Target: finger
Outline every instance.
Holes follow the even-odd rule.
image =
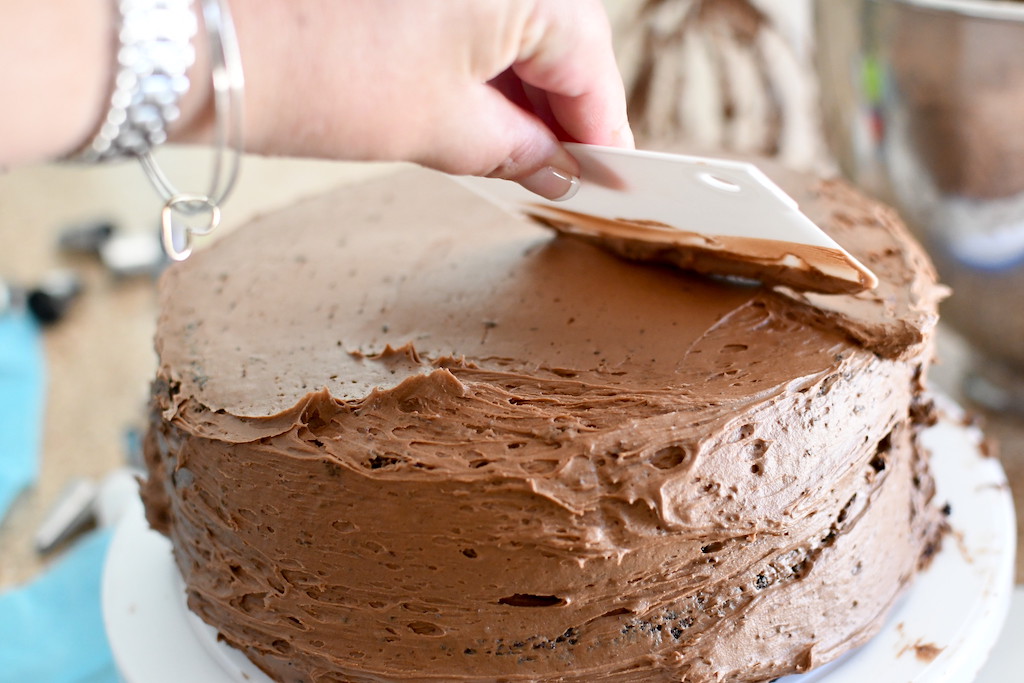
[[[504,72],[490,81],[489,84],[500,92],[508,99],[521,108],[533,114],[543,122],[559,141],[574,141],[557,120],[552,110],[546,92],[530,85],[526,85],[510,67]]]
[[[526,92],[523,82],[514,72],[510,67],[503,72],[488,82],[489,86],[495,89],[499,92],[507,99],[521,108],[527,111],[532,111],[533,107],[532,101]]]
[[[548,93],[532,85],[524,84],[523,89],[529,102],[529,110],[541,119],[560,141],[573,141],[578,142],[578,140],[568,133],[559,121],[552,108]]]
[[[629,147],[633,147],[633,138],[628,122],[623,84],[615,61],[608,21],[599,1],[570,2],[551,0],[540,4],[533,19],[538,25],[525,35],[540,35],[535,45],[524,45],[523,58],[514,65],[514,71],[525,83],[546,92],[551,111],[559,124],[572,139],[584,143]]]
[[[496,89],[484,84],[470,90],[457,105],[444,108],[429,127],[429,139],[423,138],[421,148],[426,151],[417,158],[422,164],[451,173],[498,177],[516,181],[529,190],[550,199],[563,199],[574,194],[578,185],[579,165],[539,118],[515,104]],[[446,145],[437,145],[436,139],[449,140]]]

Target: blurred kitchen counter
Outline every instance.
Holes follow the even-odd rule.
[[[0,279],[32,284],[54,267],[73,268],[83,277],[86,290],[65,320],[45,332],[48,382],[41,476],[37,484],[20,499],[0,527],[0,588],[21,582],[38,572],[46,563],[33,551],[32,536],[50,507],[73,476],[96,478],[126,462],[125,429],[144,426],[148,385],[156,364],[151,341],[154,326],[155,302],[153,282],[147,278],[118,280],[93,260],[64,258],[56,251],[56,236],[63,227],[99,218],[110,218],[126,230],[155,230],[160,203],[134,163],[109,168],[35,167],[0,175]],[[394,165],[365,165],[285,160],[247,159],[238,189],[225,208],[225,232],[256,215],[346,182],[392,171]],[[1019,528],[1024,526],[1024,422],[984,415],[987,434],[1001,442],[1000,452],[1015,494]],[[932,375],[937,383],[953,396],[966,361],[963,348],[953,336],[944,335],[938,348],[943,362]],[[174,180],[204,173],[210,160],[201,150],[174,150],[161,157]],[[1024,584],[1024,562],[1018,561],[1017,581]],[[186,187],[203,187],[207,180],[201,175]],[[1018,541],[1018,558],[1024,556],[1024,549]]]

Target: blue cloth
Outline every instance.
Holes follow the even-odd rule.
[[[25,586],[0,593],[0,683],[115,683],[118,679],[102,621],[100,591],[103,563],[112,533],[108,530],[93,532],[78,542],[48,571]],[[0,313],[0,522],[20,493],[37,479],[41,442],[45,380],[42,342],[37,324],[26,312]]]
[[[0,594],[0,683],[115,683],[119,680],[104,630],[100,597],[102,569],[112,533],[111,529],[100,529],[82,538],[49,570],[26,586]]]
[[[0,522],[4,518],[11,505],[24,488],[33,483],[38,476],[45,380],[43,353],[39,330],[36,322],[26,312],[13,312],[0,315]]]

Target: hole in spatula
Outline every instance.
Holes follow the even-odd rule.
[[[740,185],[732,181],[710,173],[705,172],[699,174],[698,178],[706,184],[716,189],[729,192],[738,192],[742,189]]]

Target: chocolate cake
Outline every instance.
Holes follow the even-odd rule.
[[[809,216],[880,277],[878,288],[856,295],[805,294],[631,261],[508,215],[437,174],[413,171],[334,192],[256,221],[164,274],[156,345],[160,359],[146,452],[150,472],[143,491],[150,523],[171,538],[191,609],[278,681],[764,681],[820,665],[867,641],[939,542],[942,524],[918,431],[932,413],[923,385],[941,289],[926,258],[894,214],[838,182],[772,173]]]

